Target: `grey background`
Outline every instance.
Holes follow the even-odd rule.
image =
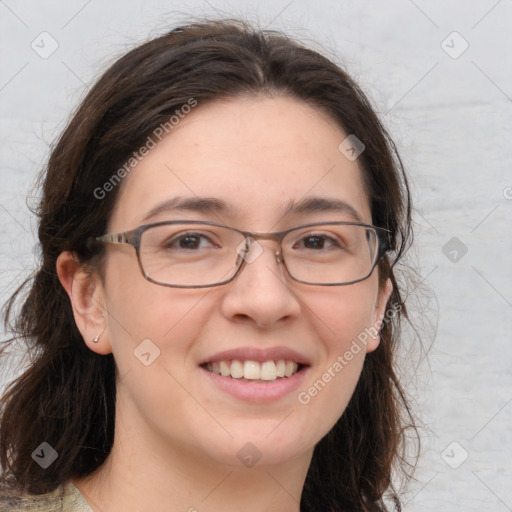
[[[335,60],[343,63],[375,101],[376,108],[395,139],[412,180],[415,211],[416,244],[409,261],[420,271],[421,285],[410,290],[412,307],[416,304],[415,322],[427,347],[434,340],[427,359],[417,366],[418,340],[411,332],[401,357],[404,383],[414,397],[414,407],[424,422],[421,430],[423,453],[413,485],[405,496],[407,511],[511,511],[512,405],[511,367],[512,295],[511,241],[512,199],[511,146],[512,79],[511,0],[453,1],[427,0],[359,1],[297,0],[245,2],[240,0],[200,2],[74,0],[70,1],[0,0],[1,67],[0,72],[0,297],[3,303],[35,266],[35,220],[26,207],[37,199],[37,191],[31,190],[35,176],[47,158],[49,147],[90,84],[110,62],[127,49],[191,15],[216,14],[258,19],[262,27],[281,29],[315,46],[315,40]],[[24,362],[14,355],[1,363],[0,382],[2,386],[19,373]]]

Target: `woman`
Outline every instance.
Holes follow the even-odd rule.
[[[53,150],[45,173],[39,213],[42,260],[14,326],[17,336],[33,344],[37,355],[29,369],[9,387],[3,398],[0,447],[5,493],[3,510],[26,510],[29,503],[44,511],[62,503],[65,510],[182,511],[244,510],[249,511],[359,511],[400,509],[400,501],[391,479],[394,470],[405,470],[403,451],[409,408],[393,368],[400,320],[406,313],[394,269],[411,240],[409,192],[406,177],[395,148],[362,92],[339,66],[279,33],[256,30],[240,21],[204,21],[180,27],[129,52],[108,69],[86,97]],[[12,317],[14,296],[5,314]]]

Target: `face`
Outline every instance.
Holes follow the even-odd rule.
[[[156,451],[184,453],[210,463],[241,466],[240,448],[262,456],[258,464],[275,464],[310,455],[315,444],[331,429],[344,411],[357,383],[366,353],[377,348],[378,338],[367,334],[382,315],[391,290],[389,285],[379,290],[377,269],[367,280],[344,286],[316,286],[293,281],[275,257],[276,241],[260,239],[261,255],[245,265],[231,283],[211,288],[183,289],[160,286],[143,278],[132,246],[108,244],[104,280],[100,289],[106,310],[104,341],[113,353],[118,371],[118,406],[121,412],[121,421]],[[371,213],[358,162],[348,160],[337,148],[347,135],[335,123],[311,107],[290,98],[240,98],[198,106],[125,177],[109,226],[109,232],[123,232],[151,222],[170,220],[198,220],[219,222],[239,229],[258,233],[279,231],[312,222],[355,220],[347,208],[285,213],[289,205],[313,198],[342,201],[351,207],[363,222],[371,224]],[[304,366],[295,376],[259,383],[241,381],[210,372],[204,363],[227,361],[228,365],[234,360],[243,361],[291,360]],[[183,199],[202,197],[223,201],[225,209],[162,209],[148,220],[144,217],[160,203],[176,197]]]

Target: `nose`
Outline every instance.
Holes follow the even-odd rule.
[[[285,268],[276,252],[278,249],[276,243],[272,241],[250,241],[250,249],[244,256],[244,261],[241,268],[235,278],[225,286],[225,294],[222,300],[221,308],[224,316],[233,321],[252,323],[261,328],[265,328],[291,320],[300,314],[300,303],[290,284]]]

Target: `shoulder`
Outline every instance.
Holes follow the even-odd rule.
[[[0,510],[3,512],[20,512],[24,511],[39,512],[62,512],[63,487],[58,487],[53,491],[48,493],[36,495],[32,495],[19,490],[2,488],[0,491]]]
[[[0,511],[5,512],[92,512],[92,510],[74,485],[68,483],[58,487],[54,490],[46,494],[33,495],[10,489],[0,488]]]

